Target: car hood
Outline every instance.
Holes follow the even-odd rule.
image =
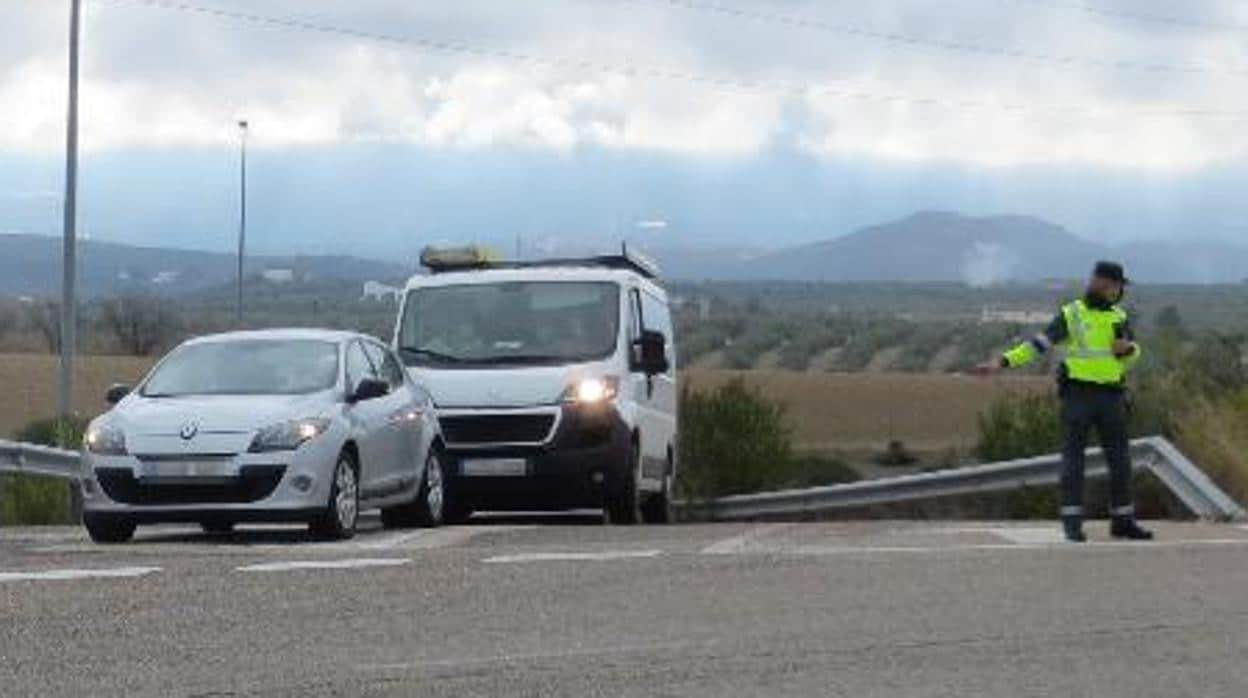
[[[147,398],[136,394],[127,398],[113,410],[107,419],[125,432],[128,446],[135,454],[149,453],[153,454],[193,452],[235,453],[246,449],[256,431],[268,425],[281,421],[322,415],[331,403],[330,393],[317,393],[310,395],[284,396],[196,396],[157,398]]]
[[[576,364],[578,365],[512,367],[480,369],[433,369],[422,367],[409,367],[413,379],[428,390],[438,408],[479,408],[499,407],[508,408],[559,404],[568,385],[582,377],[602,374],[602,366],[598,364]]]

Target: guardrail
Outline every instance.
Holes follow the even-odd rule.
[[[790,516],[872,505],[969,494],[1003,491],[1028,486],[1054,485],[1060,477],[1061,454],[1048,455],[905,476],[870,480],[840,485],[725,497],[713,500],[684,502],[685,510],[696,517],[717,520],[746,519],[767,516]],[[1248,513],[1226,494],[1172,444],[1161,436],[1132,440],[1130,447],[1135,464],[1152,472],[1195,515],[1205,520],[1236,521],[1248,519]],[[81,474],[80,456],[77,451],[0,440],[0,473],[25,473],[76,480]],[[1108,471],[1100,448],[1087,450],[1087,478],[1104,477]]]
[[[818,513],[848,508],[942,497],[1009,490],[1027,486],[1053,485],[1060,479],[1061,454],[1048,455],[926,473],[822,487],[732,496],[706,501],[685,503],[686,511],[696,517],[717,520],[747,519],[768,516],[789,516]],[[1131,441],[1131,453],[1136,465],[1152,472],[1197,516],[1203,519],[1220,521],[1243,520],[1248,514],[1165,438],[1149,437]],[[1108,471],[1100,448],[1087,450],[1087,478],[1104,477]]]
[[[81,474],[80,455],[78,451],[50,447],[20,442],[0,440],[0,473],[23,473],[76,480]]]

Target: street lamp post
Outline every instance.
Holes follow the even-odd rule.
[[[247,196],[246,174],[248,122],[242,119],[238,123],[240,138],[240,160],[239,223],[237,256],[235,324],[241,328],[243,320],[244,255],[245,256]]]
[[[76,226],[78,146],[78,97],[81,0],[70,0],[70,20],[65,188],[63,206],[63,270],[60,321],[59,372],[57,409],[62,425],[59,437],[62,446],[69,446],[65,425],[72,411],[74,354],[76,346],[76,301],[77,253]]]

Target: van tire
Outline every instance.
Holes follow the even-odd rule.
[[[619,474],[617,480],[607,491],[604,498],[604,513],[606,523],[617,525],[635,525],[642,520],[640,477],[640,455],[636,439],[631,444],[627,459],[628,467],[626,471]]]
[[[644,522],[648,524],[668,524],[672,522],[672,499],[673,481],[672,474],[668,473],[663,476],[662,489],[648,497],[642,508],[641,515]]]
[[[136,521],[123,515],[116,515],[85,513],[83,517],[83,524],[93,542],[103,544],[113,544],[126,543],[132,539],[137,527]]]

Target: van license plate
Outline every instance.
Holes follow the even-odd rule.
[[[528,475],[528,463],[526,459],[520,458],[480,458],[476,459],[463,459],[461,471],[464,476],[477,477],[511,477]]]

